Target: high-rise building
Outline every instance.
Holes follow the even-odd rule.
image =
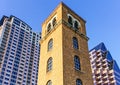
[[[10,16],[10,17],[5,16],[1,19],[0,24],[0,85],[37,85],[38,73],[38,71],[40,48],[39,42],[41,35],[40,33],[36,33],[32,31],[31,27],[21,20],[14,16]]]
[[[93,85],[92,74],[89,57],[88,45],[87,40],[88,42],[88,38],[86,35],[86,29],[85,25],[86,21],[79,16],[73,11],[63,3],[61,2],[47,19],[43,22],[42,27],[42,37],[40,42],[41,46],[40,55],[40,59],[38,81],[38,85]]]
[[[105,46],[104,43],[101,43],[95,47],[91,50],[90,49],[89,55],[90,53],[90,58],[92,71],[93,77],[94,85],[120,85],[120,70],[116,62],[112,57],[110,53]]]

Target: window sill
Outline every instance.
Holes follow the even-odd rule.
[[[53,71],[51,70],[50,70],[45,73],[48,74],[49,74]]]
[[[51,52],[53,50],[51,49],[50,49],[46,52]]]
[[[76,69],[74,70],[80,73],[84,73],[86,72]]]

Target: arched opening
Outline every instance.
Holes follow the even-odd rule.
[[[53,26],[53,28],[56,24],[56,18],[54,18],[52,22]]]
[[[71,16],[69,16],[68,19],[68,23],[72,26],[73,25],[73,21]]]

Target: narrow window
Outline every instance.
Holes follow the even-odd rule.
[[[76,85],[82,85],[82,81],[79,79],[76,80]]]
[[[53,39],[50,39],[48,43],[48,51],[52,49],[53,45]]]
[[[78,41],[76,37],[73,37],[73,47],[76,49],[80,48],[78,46]]]
[[[74,24],[75,29],[78,29],[78,22],[76,20]]]
[[[49,32],[51,29],[51,24],[49,23],[47,28],[47,32]]]
[[[51,70],[52,70],[52,57],[50,57],[47,62],[47,72]]]
[[[53,28],[56,24],[56,18],[54,18],[52,24],[53,24]]]
[[[75,69],[77,70],[81,70],[80,64],[80,60],[79,57],[75,55],[74,58]]]
[[[72,18],[70,15],[68,18],[68,22],[72,27],[73,23]]]
[[[46,85],[52,85],[52,82],[53,81],[49,80]]]
[[[113,61],[109,62],[108,60],[108,66],[109,70],[112,70],[113,68]]]

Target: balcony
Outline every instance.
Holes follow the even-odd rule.
[[[107,78],[103,78],[102,80],[106,83],[109,82]]]
[[[111,78],[108,80],[113,81],[114,81],[114,78]]]
[[[104,65],[101,67],[106,68],[107,68],[107,65]]]

